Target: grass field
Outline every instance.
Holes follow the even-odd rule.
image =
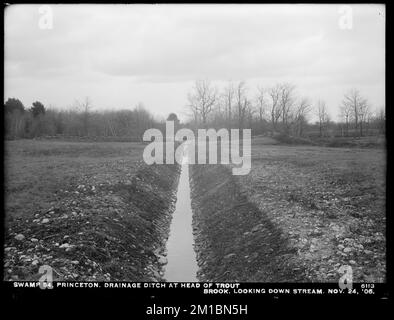
[[[50,208],[63,196],[63,192],[71,189],[77,191],[77,186],[85,184],[94,179],[96,184],[110,184],[117,180],[126,179],[134,174],[140,165],[141,156],[144,145],[139,143],[119,143],[113,142],[101,143],[23,140],[16,141],[6,141],[5,146],[5,192],[7,217],[32,217],[36,211]]]

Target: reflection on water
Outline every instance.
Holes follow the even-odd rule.
[[[167,244],[167,259],[168,263],[165,269],[164,277],[167,281],[176,282],[190,282],[197,281],[196,274],[198,269],[195,252],[193,247],[192,218],[189,178],[189,171],[187,162],[187,158],[183,158],[182,166],[177,193],[177,201],[170,228],[170,235]]]

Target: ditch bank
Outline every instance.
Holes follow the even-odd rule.
[[[280,230],[272,224],[264,212],[259,211],[257,207],[248,201],[246,195],[241,193],[235,176],[232,175],[230,168],[220,165],[190,165],[190,174],[193,216],[193,226],[195,241],[195,247],[199,269],[197,276],[200,281],[224,281],[261,282],[299,282],[306,280],[304,276],[304,270],[296,264],[295,259],[297,251],[289,247],[287,241],[282,235]]]
[[[4,280],[36,280],[40,279],[39,266],[46,265],[52,266],[54,281],[162,281],[163,266],[166,262],[164,255],[171,220],[175,205],[176,192],[180,169],[180,165],[156,165],[148,166],[141,162],[134,169],[127,167],[117,176],[106,177],[100,180],[96,177],[82,177],[73,185],[67,186],[68,190],[59,191],[59,200],[51,208],[33,213],[31,219],[10,218],[6,221],[4,253]]]

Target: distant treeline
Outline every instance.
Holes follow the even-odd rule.
[[[101,137],[110,140],[114,138],[122,138],[122,140],[136,141],[140,141],[146,129],[151,128],[160,128],[165,125],[154,120],[153,115],[149,112],[140,104],[131,110],[107,111],[91,111],[91,104],[88,98],[82,103],[77,103],[72,110],[63,111],[52,109],[48,109],[39,101],[34,102],[30,108],[26,109],[20,100],[14,98],[10,98],[4,103],[5,121],[5,135],[6,139],[24,138],[35,138],[45,136],[79,137],[90,138]]]
[[[196,130],[200,128],[225,128],[252,129],[252,135],[270,135],[277,134],[300,137],[355,136],[385,134],[385,108],[372,110],[371,104],[354,88],[344,95],[340,108],[339,121],[334,121],[330,118],[325,101],[319,100],[313,105],[309,98],[298,96],[294,85],[287,83],[280,83],[268,88],[258,87],[256,95],[250,96],[246,82],[231,83],[219,90],[207,80],[198,80],[188,95],[187,109],[190,116],[189,121],[181,125]],[[155,120],[154,116],[140,104],[130,110],[108,111],[93,111],[91,102],[88,97],[82,102],[77,101],[73,107],[65,111],[47,108],[38,100],[27,109],[18,98],[10,98],[4,103],[5,125],[5,139],[34,138],[46,136],[56,136],[114,140],[141,141],[145,130],[158,127],[164,134],[165,122]],[[178,117],[172,112],[167,119],[179,122]],[[309,122],[312,114],[318,119],[313,123]]]

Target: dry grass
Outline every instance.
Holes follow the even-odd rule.
[[[32,216],[36,210],[43,210],[54,205],[61,197],[60,192],[66,188],[76,188],[81,180],[85,177],[96,176],[101,179],[110,181],[122,177],[124,169],[132,173],[137,169],[137,163],[141,158],[144,145],[139,143],[90,143],[34,140],[5,141],[5,189],[6,211],[8,217]]]

